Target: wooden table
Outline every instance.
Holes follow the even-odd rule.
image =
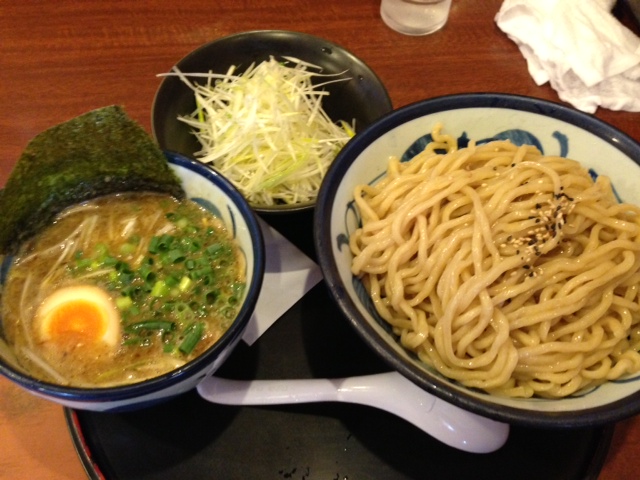
[[[396,108],[424,98],[454,93],[488,91],[520,94],[558,101],[556,93],[548,86],[537,87],[527,73],[526,65],[516,46],[496,26],[493,19],[501,1],[454,0],[449,22],[443,30],[427,37],[406,37],[389,30],[379,18],[379,0],[183,0],[171,2],[148,0],[60,0],[45,2],[30,0],[2,0],[0,6],[0,185],[4,184],[15,161],[31,138],[46,128],[94,108],[121,103],[131,115],[150,131],[150,109],[159,81],[155,74],[167,71],[179,59],[199,45],[230,33],[258,29],[285,29],[312,33],[342,45],[370,64],[386,85]],[[72,445],[61,407],[27,394],[4,379],[0,379],[0,478],[82,479],[86,476]],[[640,416],[619,423],[600,479],[635,479],[640,469]],[[599,110],[596,115],[640,141],[640,114]],[[626,25],[638,32],[638,27],[623,4],[614,11]]]

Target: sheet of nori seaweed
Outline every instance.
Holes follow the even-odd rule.
[[[71,205],[106,194],[130,191],[150,191],[166,193],[181,198],[184,194],[180,181],[170,168],[163,153],[143,128],[129,117],[121,106],[109,106],[92,111],[53,127],[36,136],[27,146],[17,163],[0,195],[0,253],[13,253],[21,243],[53,220],[56,214]]]

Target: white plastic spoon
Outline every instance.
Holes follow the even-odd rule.
[[[450,404],[430,394],[395,371],[381,374],[335,379],[255,380],[248,381],[230,380],[212,376],[205,378],[197,387],[198,393],[205,399],[213,403],[231,405],[269,405],[337,401],[372,406],[392,413],[406,420],[445,444],[468,452],[487,453],[497,450],[506,442],[509,432],[509,425],[485,418]]]

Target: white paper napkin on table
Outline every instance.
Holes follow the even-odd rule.
[[[249,345],[253,344],[261,335],[314,286],[322,279],[320,267],[278,232],[259,218],[265,244],[265,253],[266,257],[265,274],[255,310],[242,338]]]
[[[549,82],[561,99],[586,112],[593,113],[600,107],[615,110],[640,111],[640,38],[618,21],[610,12],[615,0],[505,0],[495,18],[498,27],[518,45],[527,62],[529,73],[538,85]]]

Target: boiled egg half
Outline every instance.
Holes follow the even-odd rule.
[[[36,313],[36,325],[41,340],[61,345],[72,345],[81,346],[102,345],[114,348],[120,343],[121,335],[121,324],[118,309],[107,292],[100,288],[95,286],[82,285],[65,287],[57,290],[48,296],[39,307]]]

